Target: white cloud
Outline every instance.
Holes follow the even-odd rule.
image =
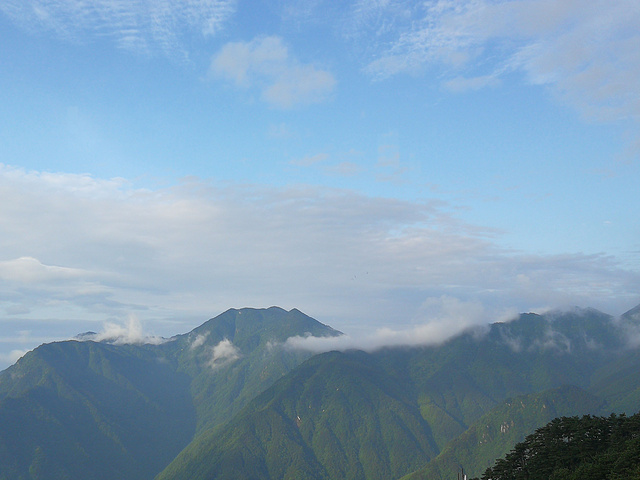
[[[213,369],[216,369],[233,362],[241,358],[241,352],[230,340],[224,339],[210,349],[210,358],[206,364]]]
[[[17,23],[27,29],[36,31],[43,30],[53,32],[55,35],[75,41],[108,37],[112,39],[118,47],[139,52],[150,52],[159,51],[170,54],[183,53],[183,37],[194,34],[206,37],[217,33],[235,11],[236,0],[191,0],[187,2],[179,0],[156,1],[152,0],[131,1],[105,0],[93,0],[89,2],[78,0],[35,0],[27,2],[20,0],[8,0],[0,3],[0,10]]]
[[[209,331],[204,334],[198,334],[192,341],[190,345],[190,349],[194,350],[200,347],[204,344],[206,340],[209,335]]]
[[[494,243],[495,232],[461,222],[451,215],[451,207],[439,201],[415,202],[367,196],[344,190],[306,187],[219,186],[194,179],[156,191],[137,189],[123,180],[100,180],[90,176],[32,172],[0,165],[0,306],[13,322],[29,319],[50,322],[56,319],[122,324],[132,312],[143,322],[156,328],[162,320],[174,322],[166,336],[184,332],[180,322],[193,326],[230,307],[279,305],[285,308],[296,307],[338,329],[348,332],[349,326],[372,325],[400,330],[397,325],[418,319],[426,298],[454,297],[467,306],[480,302],[488,313],[506,305],[523,311],[538,305],[590,305],[615,314],[637,301],[640,273],[622,268],[612,256],[579,254],[531,255],[503,250]],[[105,330],[131,339],[145,337],[130,325]],[[419,332],[438,338],[447,325],[437,324]],[[396,334],[399,340],[410,334]],[[395,336],[382,330],[380,335]]]
[[[560,2],[553,0],[507,0],[501,1],[475,0],[464,2],[448,0],[433,0],[410,10],[412,22],[405,22],[395,29],[393,40],[366,69],[372,75],[383,77],[407,71],[416,71],[435,64],[448,66],[454,73],[454,77],[444,82],[451,89],[468,89],[494,84],[504,73],[520,71],[525,73],[530,82],[549,85],[558,96],[589,118],[609,121],[624,118],[636,119],[640,113],[640,84],[636,81],[640,74],[640,4],[634,0],[569,0]],[[378,3],[370,7],[376,11],[383,10],[394,15],[407,15],[407,8],[398,13],[397,2],[391,2],[387,5]],[[465,79],[457,73],[461,69],[486,72]]]
[[[213,57],[210,68],[210,76],[214,78],[219,77],[232,81],[239,87],[250,88],[255,87],[260,90],[262,99],[271,105],[281,108],[289,108],[302,104],[316,103],[326,100],[337,84],[331,73],[309,64],[301,64],[289,54],[288,48],[279,37],[259,37],[250,42],[232,42],[227,44]]]
[[[279,37],[260,37],[250,42],[233,42],[226,44],[212,60],[211,67],[211,74],[232,80],[239,86],[249,86],[251,82],[250,77],[254,72],[275,77],[279,75],[282,70],[286,70],[289,55],[288,50]]]
[[[130,315],[126,325],[110,322],[106,322],[103,327],[103,331],[94,335],[83,337],[83,340],[90,340],[98,342],[105,342],[117,345],[132,344],[152,344],[156,345],[165,342],[163,338],[151,335],[147,335],[143,331],[140,320],[134,315]]]
[[[377,329],[371,333],[358,335],[344,335],[332,337],[297,336],[288,338],[284,345],[289,348],[306,350],[316,353],[337,350],[342,351],[352,349],[372,351],[387,347],[413,347],[439,344],[472,327],[496,321],[496,317],[489,316],[482,304],[474,301],[464,301],[448,296],[442,296],[438,298],[429,298],[421,305],[419,316],[416,320],[420,322],[416,325],[400,329],[385,327]]]
[[[550,326],[544,330],[543,337],[534,341],[533,344],[528,347],[530,350],[538,348],[544,350],[553,350],[570,353],[572,348],[570,340],[563,334],[555,330]]]
[[[63,267],[44,265],[37,259],[30,257],[21,257],[16,259],[7,261],[0,261],[0,279],[17,282],[34,284],[42,282],[59,281],[81,277],[86,272],[76,269]]]
[[[0,364],[4,364],[9,365],[13,364],[31,350],[14,349],[7,353],[0,352]]]
[[[277,78],[275,82],[268,86],[263,91],[263,98],[270,104],[285,108],[289,108],[299,104],[316,103],[325,100],[335,87],[336,82],[332,74],[326,71],[317,69],[309,64],[302,66],[291,66]]]
[[[621,332],[623,337],[626,341],[628,348],[640,348],[640,310],[636,310],[630,317],[617,317],[614,321],[614,323]]]

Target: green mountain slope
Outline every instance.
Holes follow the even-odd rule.
[[[598,311],[587,309],[547,315],[524,314],[510,323],[497,323],[485,330],[478,330],[454,338],[440,346],[400,350],[392,349],[375,353],[382,363],[393,366],[396,375],[405,375],[414,387],[423,418],[428,422],[440,449],[467,429],[480,417],[509,397],[538,392],[565,385],[576,385],[586,389],[591,387],[595,373],[616,362],[627,362],[632,351],[621,350],[624,340],[613,323],[613,318]]]
[[[389,375],[372,356],[362,352],[344,353],[335,352],[315,357],[303,364],[258,397],[237,417],[225,427],[207,432],[197,439],[158,478],[163,480],[187,478],[194,479],[250,478],[263,479],[330,479],[339,478],[362,479],[379,479],[396,478],[411,468],[416,468],[436,455],[436,446],[413,398],[411,388]]]
[[[464,470],[469,476],[478,476],[498,458],[504,456],[516,443],[521,441],[534,430],[543,426],[556,417],[569,415],[604,414],[605,406],[601,399],[577,387],[565,386],[543,392],[520,396],[506,401],[478,419],[472,426],[461,435],[449,443],[437,457],[423,468],[403,478],[403,480],[418,480],[451,478],[453,472]]]

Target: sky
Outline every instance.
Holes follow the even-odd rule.
[[[2,0],[0,10],[0,369],[41,343],[67,339],[81,332],[132,328],[153,338],[184,333],[229,308],[278,306],[297,309],[356,338],[375,332],[395,344],[419,331],[423,337],[439,338],[466,326],[508,319],[517,313],[573,306],[594,307],[616,316],[640,303],[640,3],[635,0],[355,0],[340,2],[317,0],[135,0]]]

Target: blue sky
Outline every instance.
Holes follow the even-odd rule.
[[[5,0],[0,6],[0,306],[0,368],[41,342],[68,338],[76,333],[138,322],[150,334],[167,336],[184,332],[230,307],[278,305],[298,309],[351,334],[374,330],[400,332],[431,324],[446,332],[526,311],[574,305],[592,306],[617,315],[640,303],[640,196],[638,192],[640,140],[640,4],[634,0],[312,1],[221,1]]]

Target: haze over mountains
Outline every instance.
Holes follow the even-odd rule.
[[[435,333],[431,345],[398,347],[354,349],[357,343],[295,309],[231,309],[190,332],[162,342],[125,344],[90,333],[77,340],[42,345],[0,373],[0,479],[174,479],[257,478],[325,479],[450,478],[461,464],[470,475],[477,475],[524,437],[557,416],[586,414],[635,413],[640,407],[640,305],[618,318],[590,308],[522,315],[510,322],[471,328],[445,341]],[[323,344],[342,350],[315,354]]]

